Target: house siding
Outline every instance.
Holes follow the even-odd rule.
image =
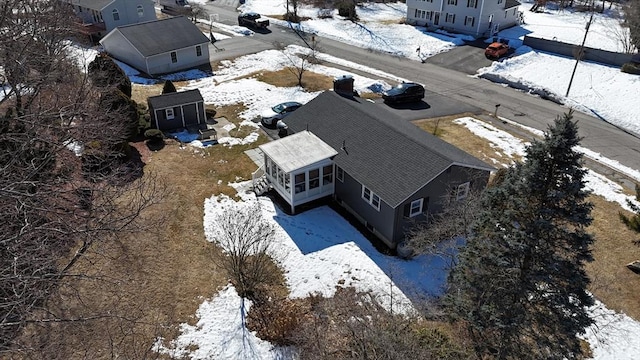
[[[485,188],[489,180],[490,172],[483,170],[464,167],[454,165],[424,186],[398,206],[395,210],[395,214],[396,222],[394,232],[394,240],[398,242],[402,241],[410,229],[417,223],[423,222],[428,219],[428,214],[437,214],[443,210],[445,196],[449,196],[453,188],[463,183],[470,182],[470,191],[478,191]],[[410,205],[412,201],[429,198],[427,206],[423,208],[422,214],[412,217],[405,217],[405,206]]]
[[[189,47],[175,50],[177,57],[177,63],[172,63],[171,56],[171,52],[151,56],[147,58],[147,64],[144,71],[151,75],[168,73],[193,68],[210,62],[209,57],[208,42],[197,45],[202,47],[202,55],[197,57],[196,46]]]
[[[381,199],[380,206],[380,211],[369,204],[366,200],[362,198],[362,184],[350,176],[348,173],[344,172],[344,182],[335,178],[335,188],[334,199],[344,202],[341,205],[351,212],[364,225],[391,248],[395,248],[396,243],[394,237],[394,209],[392,208]]]
[[[407,0],[407,22],[421,26],[441,28],[476,36],[489,35],[490,26],[501,30],[517,24],[518,14],[518,6],[505,9],[506,0],[478,0],[477,7],[467,7],[467,0],[458,0],[456,5],[452,4],[448,4],[448,0],[434,0],[430,2],[422,0]],[[438,22],[435,21],[435,15],[430,19],[422,17],[420,12],[416,17],[416,10],[439,13]],[[455,20],[452,22],[447,20],[447,14],[455,14]],[[473,17],[473,24],[465,23],[465,17]]]
[[[108,32],[119,26],[128,25],[146,21],[157,20],[153,1],[149,0],[148,1],[122,0],[118,0],[106,6],[102,11],[102,17],[106,27],[106,31]],[[137,11],[137,6],[139,5],[143,7],[143,16],[139,18]],[[114,20],[113,13],[114,8],[118,10],[119,20]]]
[[[171,107],[173,108],[174,114],[174,119],[166,119],[166,108],[162,108],[158,109],[150,108],[151,120],[151,126],[163,130],[169,130],[186,127],[186,126],[206,123],[206,115],[204,109],[204,102],[200,102]],[[183,114],[184,116],[184,122],[183,119]]]
[[[157,121],[157,125],[158,129],[163,130],[169,130],[184,127],[183,122],[181,107],[177,106],[178,107],[173,107],[174,113],[174,119],[167,119],[165,109],[154,109],[155,119]],[[152,125],[155,126],[156,122],[154,121]]]

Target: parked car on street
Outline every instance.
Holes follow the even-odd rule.
[[[261,117],[261,121],[264,126],[271,127],[276,127],[279,121],[283,119],[287,115],[296,110],[303,105],[298,102],[290,101],[275,105],[270,109],[264,112]]]
[[[253,12],[248,12],[246,13],[241,13],[238,17],[238,24],[241,26],[257,29],[266,29],[269,25],[269,19],[261,19],[261,15],[257,13]]]
[[[498,42],[494,42],[489,45],[485,50],[485,56],[489,59],[498,59],[506,55],[509,51],[509,46],[505,44]]]
[[[413,102],[417,102],[424,98],[425,90],[423,86],[417,83],[408,82],[410,83],[402,83],[395,87],[387,91],[383,92],[382,97],[384,101],[390,103]]]

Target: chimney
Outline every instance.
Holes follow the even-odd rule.
[[[341,95],[351,96],[350,97],[355,95],[354,88],[354,81],[353,76],[349,75],[342,75],[334,78],[333,83],[333,87],[335,92]]]

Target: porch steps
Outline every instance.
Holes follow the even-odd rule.
[[[271,189],[270,185],[265,175],[263,175],[255,180],[254,183],[253,190],[256,195],[259,196],[265,193]]]

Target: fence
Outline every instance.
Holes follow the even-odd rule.
[[[550,40],[528,36],[525,36],[523,44],[535,49],[539,50],[571,57],[574,58],[580,45],[566,43],[554,40]],[[587,47],[584,47],[584,53],[583,60],[592,61],[620,67],[625,63],[630,61],[633,55],[629,54],[613,52],[604,50]]]

